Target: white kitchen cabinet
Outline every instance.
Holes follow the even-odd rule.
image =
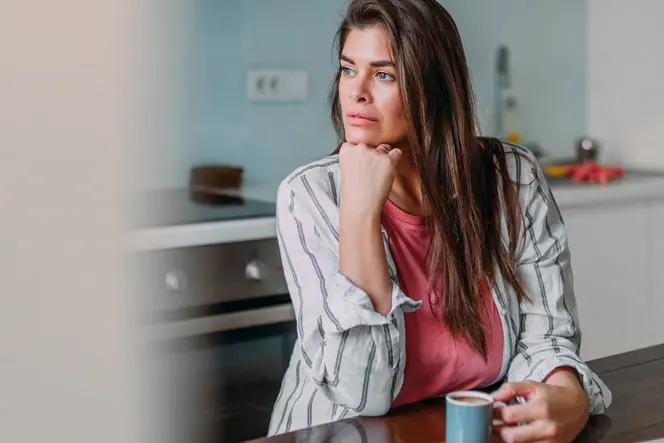
[[[651,249],[651,256],[652,288],[651,292],[652,304],[652,308],[651,312],[654,329],[655,338],[658,343],[664,343],[664,201],[655,201],[650,203],[649,212],[650,231],[652,236]]]
[[[649,207],[643,202],[636,201],[605,206],[592,206],[562,209],[567,228],[575,283],[574,284],[583,337],[581,350],[583,359],[593,359],[641,348],[658,342],[655,336],[652,315],[650,272],[648,258],[650,249],[649,226]],[[660,238],[664,247],[664,237]]]

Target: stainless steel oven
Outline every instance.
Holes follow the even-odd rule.
[[[283,275],[276,238],[188,246],[168,247],[132,252],[130,262],[139,290],[144,363],[143,384],[151,413],[149,431],[159,442],[237,442],[264,436],[267,432],[270,414],[296,338],[294,314]],[[226,213],[221,206],[213,208],[221,216]],[[248,214],[245,220],[251,221],[251,211],[244,211]]]
[[[140,268],[149,285],[146,293],[147,333],[154,339],[176,339],[210,333],[247,328],[290,321],[294,318],[280,261],[276,239],[259,240],[163,250],[142,254]]]

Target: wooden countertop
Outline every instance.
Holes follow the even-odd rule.
[[[654,347],[589,362],[591,366],[601,377],[613,392],[613,404],[605,415],[593,416],[577,441],[582,442],[625,443],[637,442],[660,438],[664,438],[664,344]],[[253,443],[329,442],[357,443],[440,443],[444,441],[444,402],[437,400],[421,403],[391,411],[387,416],[375,418],[364,417],[348,419],[274,437],[254,440]]]

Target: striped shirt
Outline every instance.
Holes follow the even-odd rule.
[[[385,414],[401,389],[406,359],[404,316],[418,309],[421,303],[413,300],[400,289],[395,264],[389,249],[387,231],[382,230],[392,289],[392,308],[386,317],[376,312],[368,295],[339,272],[339,214],[340,170],[338,156],[331,156],[296,169],[280,184],[277,203],[277,234],[286,279],[296,315],[298,337],[273,410],[268,435],[274,435],[355,416],[377,416]],[[603,413],[611,402],[611,392],[579,357],[581,334],[573,286],[573,278],[564,222],[552,193],[534,156],[522,147],[504,144],[509,176],[516,183],[524,222],[521,236],[525,236],[525,249],[514,265],[531,301],[519,302],[513,288],[498,274],[492,288],[492,296],[500,315],[503,334],[503,351],[501,369],[495,381],[542,381],[555,367],[568,366],[577,370],[588,399],[591,414]],[[506,221],[502,225],[504,238],[508,241]]]

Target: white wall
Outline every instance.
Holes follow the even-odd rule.
[[[169,187],[161,185],[176,182],[186,185],[188,178],[188,152],[191,147],[186,145],[184,139],[184,122],[187,117],[183,96],[184,75],[188,64],[187,55],[184,49],[188,35],[187,23],[191,20],[193,5],[185,1],[139,0],[141,13],[145,18],[141,34],[136,37],[135,43],[140,49],[141,53],[136,62],[148,80],[142,83],[139,93],[148,110],[142,117],[144,139],[140,145],[127,150],[127,169],[130,180],[124,181],[125,188],[138,188]]]
[[[587,87],[588,133],[600,139],[605,151],[602,161],[623,161],[627,166],[650,168],[664,168],[664,51],[661,46],[664,41],[664,28],[661,21],[664,16],[664,0],[589,0],[588,15]]]
[[[140,144],[139,108],[136,98],[142,89],[136,72],[139,37],[149,18],[140,11],[141,2],[134,0],[93,1],[84,0],[0,1],[0,152],[0,283],[0,442],[139,442],[138,430],[135,371],[129,350],[130,334],[126,294],[122,288],[120,184],[124,175],[123,156],[129,146]]]

